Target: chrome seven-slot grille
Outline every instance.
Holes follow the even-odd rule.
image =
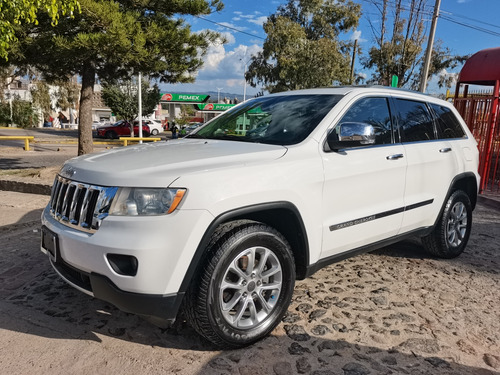
[[[58,175],[55,179],[51,192],[50,207],[50,212],[53,217],[61,223],[73,228],[92,233],[99,229],[100,223],[108,214],[111,203],[117,191],[117,187],[104,187],[73,181],[62,177]]]

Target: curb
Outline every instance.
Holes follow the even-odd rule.
[[[51,185],[47,184],[35,183],[31,183],[18,181],[8,180],[0,180],[0,190],[11,191],[23,193],[37,194],[42,195],[51,195]]]

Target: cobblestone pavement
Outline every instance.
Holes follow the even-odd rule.
[[[417,241],[409,241],[338,263],[321,270],[306,280],[297,282],[292,303],[284,320],[268,338],[248,348],[231,351],[216,351],[180,319],[171,329],[160,329],[134,315],[123,313],[107,303],[93,299],[68,286],[56,276],[47,259],[39,250],[39,222],[36,218],[48,198],[40,196],[40,200],[30,199],[32,210],[24,208],[25,216],[1,222],[0,233],[0,374],[276,374],[347,375],[392,374],[500,374],[500,254],[498,242],[500,235],[500,212],[480,204],[475,212],[473,231],[466,253],[454,260],[440,260],[427,256]],[[1,201],[23,201],[29,198],[9,196],[0,191]],[[3,204],[0,216],[6,215]]]

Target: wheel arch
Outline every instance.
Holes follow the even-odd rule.
[[[305,279],[307,268],[309,261],[309,248],[306,230],[300,214],[297,208],[292,203],[286,202],[271,202],[243,207],[226,212],[218,216],[213,220],[200,241],[182,282],[179,292],[183,293],[187,291],[192,280],[198,269],[202,263],[206,254],[205,250],[217,228],[221,225],[226,223],[243,220],[259,222],[266,224],[274,228],[284,236],[290,245],[295,259],[297,279]]]
[[[457,190],[461,190],[465,192],[469,197],[472,207],[474,210],[477,202],[477,196],[478,182],[474,173],[470,172],[466,172],[455,177],[452,183],[449,191],[447,195],[446,200],[450,197],[453,192]]]
[[[442,206],[436,219],[433,226],[428,229],[431,229],[436,227],[439,221],[442,216],[449,198],[455,191],[460,190],[464,191],[468,196],[471,203],[472,209],[474,210],[477,202],[478,186],[478,182],[475,174],[471,172],[466,172],[456,176],[452,181],[449,188],[444,200],[442,203]]]

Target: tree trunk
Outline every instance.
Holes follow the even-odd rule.
[[[78,156],[93,152],[92,126],[92,106],[95,78],[95,69],[89,64],[85,64],[82,73],[82,83],[80,99],[79,121],[78,126],[78,134],[79,138],[78,149]]]

